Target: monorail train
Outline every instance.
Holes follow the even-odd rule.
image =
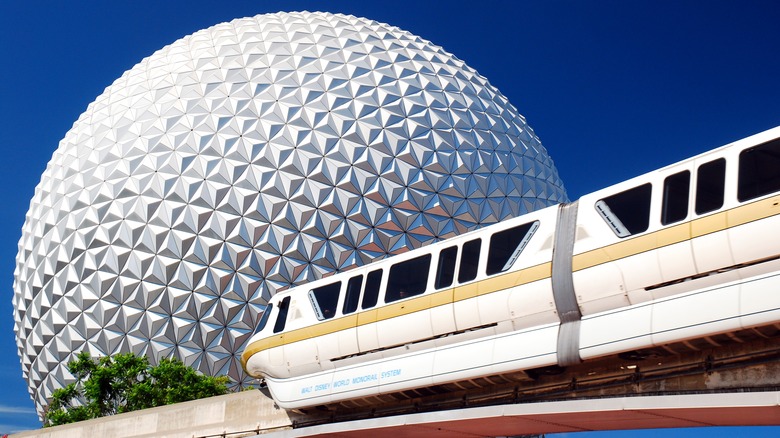
[[[248,375],[264,378],[276,403],[283,408],[300,408],[541,367],[571,365],[594,358],[718,334],[780,323],[780,204],[780,131],[778,127],[582,197],[578,201],[547,208],[276,294],[270,301],[241,358]]]

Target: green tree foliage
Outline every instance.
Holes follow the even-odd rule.
[[[215,377],[203,375],[176,359],[163,358],[157,366],[150,366],[147,357],[139,357],[130,353],[94,359],[86,352],[82,352],[68,364],[68,369],[78,381],[55,391],[44,420],[44,426],[52,426],[158,406],[224,394],[228,392],[227,385],[229,379],[225,376]]]

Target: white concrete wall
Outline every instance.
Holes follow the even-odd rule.
[[[290,428],[293,414],[275,407],[274,402],[259,390],[251,390],[242,392],[127,413],[60,426],[12,434],[12,438],[74,438],[78,437],[125,438],[159,437],[182,438],[226,435],[232,438],[255,435],[257,429],[276,430]]]

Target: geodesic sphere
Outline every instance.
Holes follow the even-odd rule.
[[[181,39],[146,58],[115,81],[84,112],[58,146],[33,197],[19,245],[14,284],[15,329],[23,371],[40,412],[53,390],[73,380],[65,364],[84,349],[96,356],[127,352],[148,355],[154,364],[162,357],[175,356],[205,373],[243,379],[238,358],[268,298],[278,290],[565,200],[565,190],[549,156],[523,118],[487,80],[439,47],[395,27],[351,16],[306,12],[263,15],[220,24]]]

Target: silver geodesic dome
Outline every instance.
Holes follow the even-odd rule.
[[[84,112],[58,146],[33,197],[19,243],[14,286],[15,327],[23,372],[40,413],[52,391],[73,380],[65,368],[74,353],[87,350],[95,356],[129,352],[148,355],[153,363],[165,356],[176,356],[205,373],[243,379],[238,357],[267,299],[278,290],[565,200],[566,196],[553,162],[521,115],[486,79],[439,47],[395,27],[352,16],[305,12],[262,15],[220,24],[184,38],[146,58],[114,82]]]

